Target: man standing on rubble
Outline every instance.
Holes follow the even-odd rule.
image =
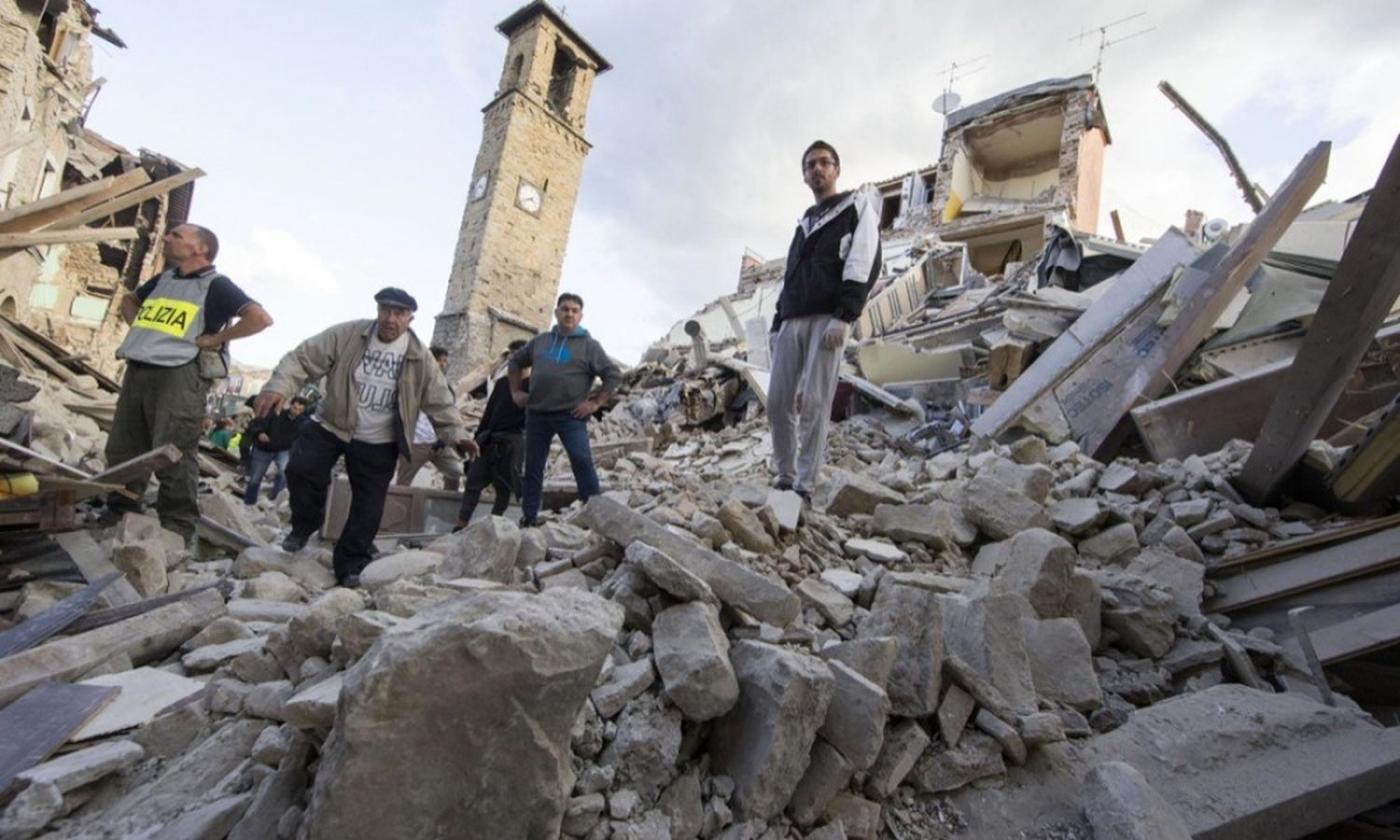
[[[408,438],[421,411],[427,415],[439,438],[466,445],[460,417],[440,367],[429,358],[427,348],[409,328],[417,301],[402,289],[388,287],[376,293],[377,318],[340,323],[303,342],[283,358],[254,404],[258,416],[267,415],[309,381],[325,378],[325,393],[311,422],[300,432],[287,469],[292,517],[291,529],[281,546],[286,551],[299,551],[322,525],[333,467],[343,456],[351,490],[351,503],[345,526],[333,552],[333,567],[339,586],[357,586],[359,573],[370,561],[388,490],[399,458],[409,452]]]
[[[196,498],[198,483],[197,447],[206,410],[206,398],[213,380],[228,375],[227,342],[257,334],[273,323],[267,312],[213,265],[220,244],[211,230],[194,224],[180,224],[162,238],[168,269],[123,296],[120,303],[121,316],[131,327],[115,355],[128,361],[104,455],[111,467],[166,444],[173,444],[182,452],[181,460],[155,471],[160,481],[156,510],[164,526],[192,542],[200,514]],[[140,503],[115,494],[107,502],[113,514],[139,509]],[[141,500],[149,480],[148,474],[126,485]]]
[[[410,486],[419,471],[428,463],[432,463],[443,477],[444,489],[455,493],[463,473],[462,461],[447,443],[439,439],[427,415],[420,411],[415,425],[409,456],[400,460],[395,483],[400,486]],[[446,374],[449,358],[449,352],[444,347],[434,346],[429,349],[439,368]],[[449,382],[448,387],[455,400],[455,394]]]
[[[286,470],[294,443],[307,419],[304,412],[308,401],[301,397],[294,397],[282,411],[255,418],[244,432],[244,437],[251,440],[249,451],[249,466],[244,496],[245,504],[255,506],[262,481],[269,467],[275,463],[277,468],[277,475],[268,498],[275,500],[286,485]]]
[[[601,491],[590,451],[586,420],[610,399],[620,382],[620,372],[595,339],[580,325],[584,301],[579,295],[564,293],[556,299],[556,325],[548,332],[537,335],[510,357],[508,372],[511,395],[516,405],[526,409],[525,430],[525,464],[522,485],[522,527],[535,526],[542,501],[544,475],[552,439],[558,435],[569,459],[580,499],[585,501]],[[529,392],[524,391],[523,370],[531,369]],[[603,380],[601,390],[593,391],[596,378]]]
[[[767,405],[779,489],[791,489],[808,499],[817,483],[824,456],[832,400],[845,344],[850,336],[851,324],[860,316],[871,285],[881,270],[879,193],[869,183],[854,191],[838,192],[836,185],[840,172],[840,157],[832,145],[817,139],[802,153],[802,175],[816,202],[800,218],[786,260],[784,280],[769,339],[771,366]]]
[[[467,450],[476,457],[467,471],[462,502],[454,530],[460,530],[469,525],[484,488],[490,483],[495,494],[491,512],[495,516],[504,515],[512,496],[520,497],[524,452],[523,439],[526,413],[513,399],[509,376],[498,369],[499,377],[495,381],[475,434],[475,445]],[[524,339],[510,342],[509,353],[513,354],[526,345]],[[529,391],[529,377],[521,377],[521,390]]]

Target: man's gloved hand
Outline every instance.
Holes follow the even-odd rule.
[[[836,351],[844,347],[850,332],[850,325],[844,321],[832,320],[825,330],[822,341],[823,347],[828,350]]]

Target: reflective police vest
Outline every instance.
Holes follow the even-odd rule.
[[[178,366],[194,360],[199,351],[196,340],[204,331],[206,298],[210,287],[219,273],[211,269],[192,277],[177,277],[174,269],[169,269],[158,276],[155,287],[142,303],[135,319],[117,352],[117,357],[164,367]]]

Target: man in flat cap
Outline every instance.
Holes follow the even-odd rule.
[[[418,304],[402,289],[388,287],[376,293],[377,318],[340,323],[303,342],[283,358],[254,404],[259,417],[275,409],[307,383],[325,378],[324,395],[311,422],[304,426],[294,446],[287,471],[292,516],[291,529],[281,546],[288,551],[299,551],[322,525],[332,470],[343,456],[352,494],[348,518],[334,551],[334,570],[340,586],[357,586],[359,572],[370,562],[388,488],[399,460],[410,452],[409,437],[421,410],[441,439],[471,449],[470,443],[443,374],[423,343],[409,327]]]

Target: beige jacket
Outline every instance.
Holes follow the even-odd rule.
[[[285,355],[263,389],[290,398],[304,385],[325,376],[324,396],[317,410],[321,425],[343,441],[350,442],[356,429],[358,398],[352,374],[363,357],[377,323],[373,319],[344,322],[308,339]],[[464,439],[467,435],[452,395],[440,369],[417,336],[410,329],[408,346],[398,380],[396,437],[400,453],[407,457],[409,439],[420,411],[427,415],[441,440],[451,443]]]

